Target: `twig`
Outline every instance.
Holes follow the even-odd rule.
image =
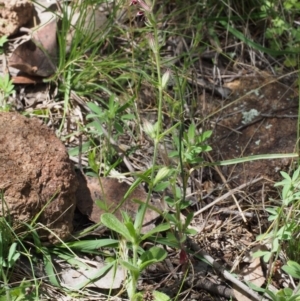
[[[242,210],[241,209],[237,200],[234,194],[232,194],[232,197],[239,211],[244,222],[245,223],[247,222]],[[220,177],[221,177],[222,181],[227,188],[227,189],[231,189],[230,188],[225,178],[220,170],[218,166],[215,166],[215,168]],[[211,161],[212,163],[213,161],[213,160],[210,154],[208,152],[207,154],[208,156]]]
[[[215,208],[215,209],[220,211],[214,212],[214,214],[218,214],[218,213],[230,215],[241,216],[241,213],[239,211],[235,210],[229,210],[219,207]],[[249,217],[249,218],[253,218],[254,217],[254,213],[250,212],[243,212],[243,215]]]
[[[215,270],[216,271],[226,279],[233,283],[239,288],[247,295],[251,297],[252,299],[250,300],[259,301],[265,301],[268,299],[262,297],[251,289],[245,284],[233,276],[227,271],[209,255],[202,251],[199,246],[190,239],[188,239],[188,243],[192,249],[195,253],[195,255],[199,255],[212,266]],[[231,293],[231,297],[233,297],[233,290]],[[230,291],[226,291],[226,296],[229,292]],[[267,294],[266,297],[268,297]]]
[[[192,288],[196,288],[205,290],[209,292],[210,293],[220,296],[222,296],[228,299],[232,298],[234,296],[233,291],[233,290],[226,286],[221,284],[214,283],[206,278],[202,279],[195,279],[195,277],[191,276],[186,279],[186,283]],[[193,275],[196,276],[198,275]]]
[[[215,200],[214,201],[203,208],[202,208],[196,212],[195,211],[194,217],[200,214],[218,203],[223,200],[230,196],[234,193],[248,186],[257,182],[258,182],[263,179],[263,177],[259,177],[259,178],[252,180],[239,186],[238,187],[231,190]]]

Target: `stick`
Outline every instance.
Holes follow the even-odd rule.
[[[230,196],[237,191],[238,191],[248,186],[257,182],[258,182],[263,179],[263,177],[259,177],[259,178],[252,180],[247,183],[245,183],[239,186],[238,187],[231,190],[225,194],[215,200],[211,203],[197,211],[194,215],[194,217],[200,214],[218,203],[223,200]]]

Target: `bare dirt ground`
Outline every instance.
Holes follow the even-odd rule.
[[[233,104],[224,110],[215,123],[214,144],[215,153],[213,157],[215,161],[236,158],[244,156],[279,153],[291,153],[295,151],[296,147],[298,107],[298,96],[288,79],[279,80],[270,76],[263,72],[260,74],[245,77],[230,83],[227,86],[234,90],[231,99],[236,99]],[[223,171],[227,178],[234,177],[237,184],[245,183],[249,180],[261,175],[268,177],[277,182],[280,170],[285,170],[291,162],[287,159],[280,160],[266,160],[254,161],[229,168]],[[247,122],[243,114],[252,110],[256,110],[257,115]]]

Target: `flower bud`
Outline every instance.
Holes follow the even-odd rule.
[[[170,78],[171,73],[170,69],[166,69],[168,70],[163,74],[162,79],[162,88],[165,89],[165,86],[166,88],[168,82]]]
[[[153,184],[155,185],[163,180],[169,175],[171,171],[168,167],[165,166],[161,168],[158,172],[154,180]]]

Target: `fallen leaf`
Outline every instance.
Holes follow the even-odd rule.
[[[62,269],[61,274],[62,285],[70,288],[74,288],[78,290],[84,287],[94,287],[104,289],[119,289],[125,279],[126,273],[122,267],[118,266],[116,270],[112,268],[104,275],[99,278],[98,273],[99,275],[99,270],[105,267],[105,263],[99,262],[94,261],[93,263],[94,267],[89,266],[88,268],[79,267],[78,269],[68,268],[70,269]]]
[[[13,67],[29,75],[41,76],[42,77],[47,77],[51,75],[55,72],[56,68],[57,56],[57,44],[56,35],[57,23],[55,18],[53,18],[44,25],[32,30],[32,35],[31,39],[19,45],[13,52],[9,60],[9,66]]]
[[[243,269],[241,275],[245,276],[244,277],[244,280],[252,283],[259,287],[261,287],[264,283],[266,279],[265,279],[261,264],[260,259],[261,258],[254,258],[251,264],[247,267]]]
[[[247,266],[241,271],[240,275],[243,276],[245,281],[250,282],[257,286],[257,287],[261,287],[265,282],[266,279],[265,279],[261,264],[260,259],[259,257],[253,257],[252,254],[259,249],[266,248],[263,246],[255,246],[251,251],[248,257],[247,256],[248,263],[250,259],[251,260],[249,265]],[[235,298],[239,301],[252,301],[242,293],[239,290],[235,285],[233,285],[233,289]]]
[[[76,192],[77,206],[81,213],[88,216],[91,221],[98,223],[102,214],[106,212],[112,212],[119,204],[123,199],[130,186],[124,182],[119,182],[118,179],[101,177],[100,179],[91,177],[84,177],[78,170],[77,175],[78,175],[79,187]],[[121,219],[121,210],[125,211],[134,219],[140,205],[133,201],[136,199],[142,202],[146,202],[147,198],[147,194],[142,186],[137,186],[118,210],[115,213],[117,218]],[[145,233],[153,228],[154,226],[153,222],[159,215],[155,210],[147,209],[144,220],[144,224],[142,230],[143,233]],[[101,208],[94,202],[98,200],[102,201],[106,205],[107,210]],[[149,204],[159,209],[163,209],[159,201],[154,202]]]

